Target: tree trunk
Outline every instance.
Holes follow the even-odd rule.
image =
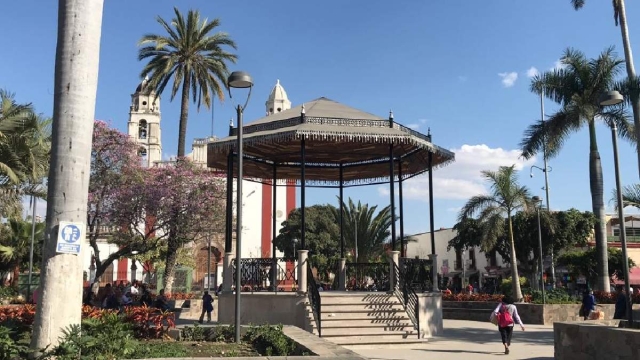
[[[625,56],[625,61],[628,77],[630,80],[636,77],[631,46],[630,41],[626,16],[625,0],[619,0],[619,25],[621,32],[622,39]],[[631,98],[634,122],[636,139],[636,144],[638,144],[638,140],[640,140],[640,94],[631,94],[632,98]],[[640,146],[636,146],[637,150],[638,163],[640,172]]]
[[[46,228],[40,284],[40,290],[32,336],[31,347],[36,353],[48,346],[57,346],[63,329],[73,324],[81,324],[82,288],[83,284],[82,255],[56,253],[56,243],[59,221],[86,222],[91,149],[98,76],[103,0],[59,0],[58,15],[58,32],[55,68],[53,121],[50,168],[48,178],[48,186]]]
[[[597,147],[595,123],[592,120],[589,124],[590,142],[590,149],[591,147],[589,162],[590,182],[590,186],[592,201],[592,209],[596,219],[596,223],[594,231],[595,235],[597,268],[596,271],[598,274],[594,289],[602,291],[609,292],[610,288],[610,280],[608,274],[608,260],[605,210],[603,188],[603,179],[600,155]]]
[[[175,276],[175,270],[177,259],[178,252],[179,248],[176,241],[172,241],[172,239],[169,239],[166,259],[165,263],[165,267],[163,279],[165,294],[167,295],[171,295]]]
[[[522,300],[523,296],[522,295],[521,287],[519,282],[519,278],[517,260],[515,246],[513,230],[511,213],[509,210],[508,214],[509,232],[511,257],[512,261],[511,262],[512,284],[512,289],[514,300],[518,302]]]
[[[187,67],[183,81],[181,104],[181,109],[179,123],[179,131],[178,148],[178,152],[177,157],[181,158],[185,156],[185,146],[187,126],[189,106],[189,91],[191,86],[190,82],[191,78],[189,75],[189,68]]]

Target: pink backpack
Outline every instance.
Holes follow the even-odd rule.
[[[497,316],[498,318],[498,326],[503,328],[511,325],[514,324],[513,318],[506,308],[505,303],[504,305],[503,303]]]

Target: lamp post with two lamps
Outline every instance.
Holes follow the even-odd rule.
[[[243,112],[249,101],[253,85],[253,81],[251,77],[248,73],[240,71],[235,71],[230,74],[227,82],[229,95],[232,99],[231,88],[242,89],[249,89],[247,97],[244,106],[236,105],[237,119],[237,179],[237,199],[243,199],[242,194],[243,168]],[[242,225],[242,206],[237,206],[236,223],[236,275],[235,292],[235,341],[239,344],[241,340],[240,327],[241,283],[241,257]]]
[[[538,169],[544,173],[545,186],[544,186],[543,190],[545,190],[546,206],[547,211],[550,211],[549,198],[549,192],[548,173],[552,171],[552,167],[547,165],[546,154],[546,145],[543,149],[544,163],[544,167],[539,167],[534,165],[530,167],[530,177],[532,178],[534,177],[533,168]],[[554,289],[556,285],[555,270],[554,252],[552,246],[550,249],[551,266],[550,271],[551,269],[551,280],[552,286]]]
[[[630,324],[633,322],[633,318],[629,277],[628,257],[626,235],[626,227],[624,215],[624,209],[622,193],[622,189],[619,166],[619,160],[617,134],[617,127],[615,121],[608,121],[608,124],[611,128],[613,146],[617,202],[617,206],[620,232],[620,240],[622,249],[624,281],[626,301],[626,312],[627,318]],[[602,107],[618,105],[624,101],[624,97],[617,91],[609,91],[600,95],[599,103]]]
[[[542,199],[537,196],[533,196],[532,200],[536,207],[537,217],[538,234],[539,250],[539,255],[540,277],[541,290],[542,292],[543,304],[546,304],[545,290],[544,283],[544,264],[542,242],[541,223],[540,214],[540,210]]]

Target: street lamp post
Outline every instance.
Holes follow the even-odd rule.
[[[243,112],[247,105],[250,98],[253,82],[251,77],[248,73],[240,71],[236,71],[230,74],[227,82],[230,99],[232,97],[231,88],[244,89],[249,89],[246,101],[243,107],[239,103],[236,108],[237,114],[237,197],[238,201],[242,201],[243,161]],[[237,206],[236,225],[236,277],[235,292],[235,341],[240,344],[241,338],[240,330],[241,280],[241,256],[242,224],[242,206]]]
[[[543,304],[546,304],[545,292],[544,281],[544,263],[543,259],[542,236],[541,229],[540,208],[542,200],[539,196],[534,196],[532,199],[536,207],[537,217],[538,232],[539,252],[540,279],[541,288],[543,301]]]
[[[611,129],[613,146],[617,201],[617,205],[620,230],[620,238],[622,250],[624,279],[626,302],[626,314],[630,325],[633,321],[633,317],[629,279],[629,274],[628,257],[626,235],[626,227],[624,215],[624,210],[623,199],[621,190],[622,188],[619,167],[618,145],[617,138],[617,128],[615,122],[611,121],[609,123]],[[600,96],[599,102],[602,107],[621,104],[624,100],[623,96],[617,91],[609,91]]]
[[[358,229],[359,213],[360,212],[356,211],[355,216],[355,262],[357,265],[359,257],[358,256]]]

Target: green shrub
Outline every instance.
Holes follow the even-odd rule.
[[[17,291],[14,287],[10,286],[3,286],[5,287],[0,287],[0,299],[9,299],[14,297],[18,295]]]
[[[512,285],[512,281],[511,276],[507,278],[503,279],[500,286],[501,291],[504,295],[513,296]],[[528,279],[525,277],[520,277],[519,279],[521,288],[528,286]]]
[[[260,354],[270,356],[287,356],[295,353],[296,349],[296,343],[286,336],[282,331],[283,327],[282,325],[273,326],[269,325],[261,325],[263,326],[252,327],[248,329],[247,333],[243,336],[243,340],[253,345],[253,346]]]
[[[175,357],[185,357],[189,355],[184,346],[178,342],[168,342],[146,341],[138,342],[132,354],[129,358],[134,359],[168,358]]]
[[[187,326],[182,329],[181,334],[181,339],[184,341],[203,341],[207,340],[207,336],[212,332],[212,328],[202,328],[197,323],[192,326]]]
[[[571,304],[580,303],[580,299],[577,299],[568,293],[563,289],[553,289],[545,291],[545,304]],[[538,290],[533,290],[535,291],[531,291],[532,300],[531,302],[535,304],[543,304],[542,292]]]
[[[29,352],[29,338],[28,333],[20,331],[16,329],[0,326],[0,360],[7,360],[22,359],[26,358]]]

